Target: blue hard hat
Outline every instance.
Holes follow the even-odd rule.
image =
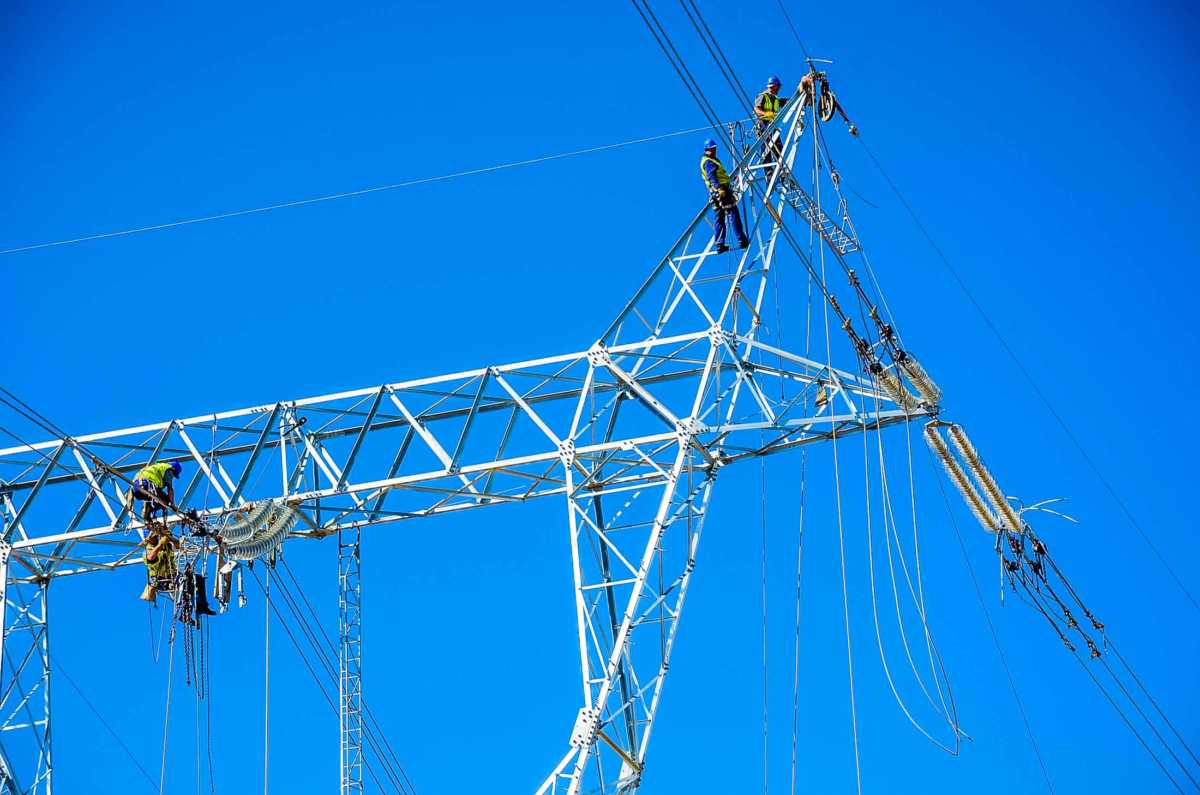
[[[781,79],[777,76],[773,75],[768,78],[767,85],[768,87],[781,85]]]
[[[704,143],[704,151],[717,148],[717,143],[714,139],[708,138]]]
[[[177,477],[181,476],[182,467],[179,461],[171,461],[171,469],[174,475]]]

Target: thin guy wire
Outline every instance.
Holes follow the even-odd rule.
[[[1200,603],[1152,541],[1125,502],[1118,494],[1061,415],[1054,406],[979,302],[941,248],[937,244],[908,201],[860,135],[858,140],[867,154],[906,210],[916,226],[937,255],[958,286],[1032,389],[1136,531],[1196,610],[1200,612]]]
[[[386,185],[284,202],[265,206],[226,212],[152,225],[16,247],[0,250],[0,256],[109,238],[119,237],[214,221],[290,208],[450,180],[590,154],[697,133],[709,129],[707,125],[699,127],[566,152],[455,172],[437,176],[421,178]]]
[[[76,683],[57,659],[50,657],[51,661],[72,688],[118,744],[148,782],[152,789],[157,788],[150,774],[133,754],[131,750]]]

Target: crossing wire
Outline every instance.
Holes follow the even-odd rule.
[[[274,211],[378,193],[446,181],[618,149],[639,144],[654,142],[701,132],[710,127],[702,126],[608,144],[460,171],[350,191],[282,202],[264,206],[230,211],[162,223],[21,246],[0,250],[0,256],[118,237],[122,237],[245,216],[256,215]]]

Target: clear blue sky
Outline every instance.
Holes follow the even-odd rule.
[[[1026,366],[1193,591],[1200,591],[1194,470],[1197,433],[1185,410],[1196,389],[1197,111],[1197,12],[1186,3],[1072,5],[1053,1],[988,7],[856,4],[788,5],[812,54],[835,59],[831,72],[842,102]],[[378,185],[698,126],[703,120],[629,5],[424,3],[336,10],[326,4],[64,5],[12,2],[0,10],[0,249]],[[0,257],[4,384],[76,434],[587,347],[704,199],[696,177],[698,135],[501,173],[232,220]],[[367,697],[421,793],[530,792],[560,754],[577,708],[568,549],[560,504],[542,504],[380,527],[367,533],[364,568]],[[833,127],[830,140],[848,183],[868,201],[855,214],[908,341],[945,389],[947,412],[967,425],[1008,490],[1029,499],[1066,495],[1081,525],[1040,522],[1051,548],[1186,736],[1200,740],[1200,617],[1173,586],[961,294],[856,145]],[[758,472],[733,470],[719,483],[644,782],[646,792],[756,792],[762,781]],[[1045,792],[944,511],[926,492],[922,539],[931,617],[972,742],[953,760],[933,748],[906,723],[887,690],[873,643],[861,525],[850,524],[847,546],[865,792]],[[965,522],[965,534],[1058,793],[1169,792],[1169,786],[1047,628],[1015,602],[999,608],[989,539]],[[157,777],[166,669],[151,659],[139,571],[57,584],[53,591],[54,653]],[[800,792],[852,792],[853,775],[833,505],[823,485],[807,525],[800,714]],[[263,603],[213,621],[213,749],[217,791],[237,794],[261,788]],[[770,791],[787,792],[790,754],[792,626],[798,458],[782,455],[768,465]],[[271,791],[332,791],[337,777],[337,725],[278,628],[272,628]],[[151,788],[62,680],[56,684],[55,750],[60,791],[148,792]],[[772,0],[702,5],[748,90],[776,72],[790,85],[802,74],[800,54]],[[195,700],[179,679],[173,694],[169,793],[195,792]],[[336,618],[335,546],[290,544],[289,555],[329,623]],[[656,6],[725,117],[736,107],[675,4]],[[163,364],[148,368],[134,352],[157,348]]]

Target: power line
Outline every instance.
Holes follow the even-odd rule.
[[[778,6],[784,17],[787,24],[798,44],[806,59],[810,57],[808,51],[800,37],[794,24],[782,0],[776,0]]]
[[[0,256],[103,239],[126,236],[262,213],[428,184],[499,171],[618,149],[634,145],[659,141],[703,131],[709,126],[703,126],[614,143],[450,173],[350,191],[290,201],[264,206],[225,212],[163,223],[22,246],[0,250]]]
[[[1185,584],[1154,543],[1074,433],[1046,395],[954,267],[944,252],[935,241],[911,205],[863,139],[858,135],[859,141],[868,156],[907,212],[918,229],[935,252],[960,289],[1027,382],[1144,542],[1196,610],[1200,613],[1200,603]]]

